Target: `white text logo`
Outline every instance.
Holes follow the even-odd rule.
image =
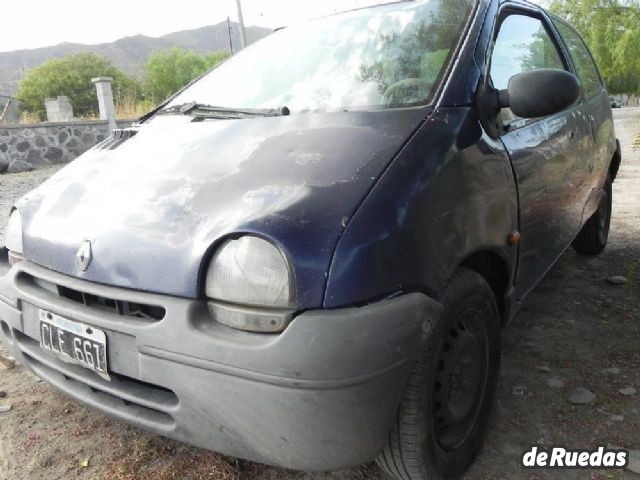
[[[626,467],[629,461],[629,454],[628,450],[615,450],[601,446],[594,450],[582,449],[569,449],[561,447],[553,447],[549,449],[534,446],[523,453],[522,460],[522,465],[526,468],[597,468],[622,469]]]

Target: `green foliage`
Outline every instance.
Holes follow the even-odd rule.
[[[152,54],[144,68],[145,88],[146,97],[157,103],[159,103],[179,90],[198,77],[228,58],[229,53],[222,51],[207,55],[201,55],[178,48],[174,48],[169,50],[156,52]]]
[[[109,60],[92,53],[82,53],[48,61],[40,66],[30,70],[20,85],[18,97],[26,111],[34,115],[40,120],[46,120],[45,99],[61,96],[67,96],[74,109],[74,115],[79,117],[94,115],[98,110],[98,106],[95,86],[91,81],[92,77],[109,76],[114,78],[113,88],[115,96],[138,96],[141,87],[135,81],[113,66]]]
[[[523,50],[527,53],[520,59],[522,71],[527,71],[548,68],[563,68],[555,46],[544,28],[541,28],[541,30],[534,34],[532,43],[523,45]]]
[[[640,93],[640,3],[636,0],[553,0],[550,5],[552,11],[575,26],[584,38],[595,57],[610,93]]]

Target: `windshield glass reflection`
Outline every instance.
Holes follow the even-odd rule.
[[[400,3],[359,10],[328,17],[276,32],[227,61],[177,97],[168,106],[195,102],[210,105],[247,109],[275,109],[287,106],[292,113],[393,107],[425,103],[430,99],[446,64],[463,30],[474,0],[429,0],[421,2]]]

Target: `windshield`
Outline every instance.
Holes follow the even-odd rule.
[[[223,107],[245,109],[277,109],[287,106],[292,113],[357,109],[384,108],[413,105],[427,102],[433,94],[438,81],[458,41],[475,0],[428,0],[419,2],[403,2],[364,9],[328,17],[278,31],[241,52],[209,73],[174,99],[168,107],[192,102]]]

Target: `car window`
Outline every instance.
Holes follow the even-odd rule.
[[[506,89],[511,77],[522,72],[546,68],[565,69],[564,63],[553,41],[541,20],[529,16],[513,14],[505,18],[501,25],[495,41],[491,59],[491,66],[490,75],[494,88],[501,90]],[[513,114],[510,109],[502,109],[502,120],[505,125],[511,125],[520,121],[526,122]]]
[[[402,2],[357,10],[320,19],[280,30],[235,55],[188,88],[172,101],[169,106],[193,102],[232,108],[252,109],[289,107],[292,113],[354,109],[387,108],[425,103],[432,97],[475,5],[475,0],[427,0],[419,2]]]
[[[565,69],[557,49],[541,21],[535,18],[522,15],[511,15],[503,21],[496,39],[491,60],[491,76],[495,89],[506,89],[510,78],[519,73],[532,70],[546,68]]]
[[[566,45],[573,60],[578,74],[581,80],[584,92],[586,97],[591,97],[601,90],[602,86],[602,82],[599,73],[591,55],[586,45],[580,36],[574,29],[558,19],[553,19],[555,24]]]

